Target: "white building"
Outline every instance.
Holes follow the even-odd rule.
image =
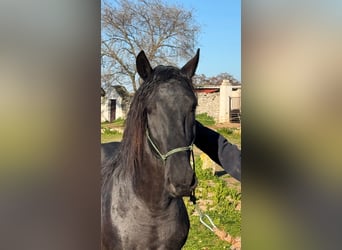
[[[101,122],[105,122],[106,121],[111,122],[119,118],[125,118],[129,107],[129,104],[130,96],[128,92],[125,88],[126,87],[115,85],[117,86],[111,86],[107,88],[105,92],[105,96],[101,97]]]

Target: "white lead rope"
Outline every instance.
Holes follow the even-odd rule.
[[[200,208],[199,208],[197,204],[194,204],[195,209],[199,215],[200,221],[203,225],[207,227],[210,231],[214,232],[214,228],[215,229],[217,228],[215,224],[214,224],[212,220],[209,216],[209,215],[206,214],[202,212]],[[204,221],[204,219],[207,219],[209,222],[209,224]]]

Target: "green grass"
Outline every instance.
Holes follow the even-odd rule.
[[[227,139],[230,143],[238,145],[240,148],[241,146],[241,134],[239,129],[233,128],[221,128],[216,131],[219,133]]]
[[[119,119],[114,120],[112,124],[115,126],[124,126],[125,122],[125,119],[121,118],[117,118]]]
[[[126,121],[122,118],[118,118],[111,123],[109,122],[105,122],[101,123],[101,131],[102,129],[101,138],[101,143],[104,143],[116,141],[121,141],[122,139],[123,134],[122,133],[125,122]]]
[[[119,118],[117,119],[112,122],[110,122],[106,121],[101,123],[101,127],[114,127],[112,126],[116,127],[115,126],[117,127],[124,126],[125,123],[125,119],[121,118]]]
[[[110,129],[109,127],[102,127],[101,139],[101,143],[104,143],[116,141],[121,141],[122,139],[123,134],[120,132],[114,129]]]
[[[198,121],[205,126],[208,126],[215,125],[215,121],[213,117],[210,116],[206,113],[200,113],[202,114],[197,114],[196,116],[196,120]]]
[[[102,135],[101,133],[101,143],[107,143],[117,141],[115,142],[120,142],[122,139],[122,134],[113,135],[107,136],[109,135]]]
[[[198,156],[196,159],[196,172],[199,182],[198,188],[196,190],[196,195],[198,200],[198,204],[202,204],[202,211],[210,216],[216,226],[233,236],[241,236],[241,211],[235,210],[237,204],[241,202],[241,193],[235,188],[229,188],[224,180],[220,177],[214,176],[209,169],[203,169],[202,165],[202,161]],[[211,231],[201,224],[201,223],[193,205],[185,198],[186,205],[188,210],[191,225],[188,239],[183,249],[188,250],[208,249],[212,250],[225,249],[229,249],[229,243],[220,239]],[[207,204],[203,208],[203,205],[207,200]]]

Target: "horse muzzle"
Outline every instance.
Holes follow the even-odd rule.
[[[170,179],[168,179],[167,184],[169,192],[172,197],[177,198],[185,196],[190,196],[196,187],[198,182],[195,174],[194,174],[190,183],[191,184],[175,184],[170,181]]]

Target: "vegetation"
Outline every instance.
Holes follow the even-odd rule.
[[[105,129],[104,127],[102,134],[110,136],[119,134],[120,133],[116,130],[113,130],[107,127]]]
[[[101,143],[105,143],[115,141],[121,141],[122,139],[123,134],[122,133],[119,129],[123,130],[122,129],[122,128],[124,121],[123,119],[117,119],[119,120],[115,120],[113,123],[105,122],[101,124]]]
[[[197,38],[200,29],[196,22],[191,10],[188,10],[178,4],[174,4],[161,0],[146,0],[142,1],[122,0],[118,0],[111,3],[108,1],[103,1],[102,8],[101,22],[102,26],[102,44],[101,48],[102,62],[102,82],[107,86],[115,82],[135,92],[138,88],[140,83],[137,77],[135,64],[133,64],[136,55],[143,49],[150,60],[157,64],[174,64],[183,59],[188,59],[193,56]]]
[[[199,180],[198,186],[196,190],[197,202],[202,212],[210,216],[216,226],[220,229],[235,237],[241,236],[241,212],[239,208],[241,201],[241,193],[238,188],[228,187],[226,181],[221,177],[214,176],[210,169],[203,169],[201,157],[196,157],[196,173]],[[186,205],[188,210],[191,226],[188,239],[183,249],[188,250],[208,249],[212,250],[221,249],[229,249],[230,245],[229,243],[220,239],[200,222],[198,214],[195,210],[195,207],[185,198]]]
[[[228,80],[234,85],[242,84],[240,82],[231,75],[225,72],[226,73],[221,73],[215,76],[209,77],[208,77],[203,74],[196,74],[192,79],[193,83],[198,86],[213,85],[221,85],[223,80]]]
[[[216,130],[219,133],[227,139],[230,143],[238,145],[241,149],[241,130],[236,128],[220,128]]]
[[[205,126],[211,126],[215,124],[215,122],[214,118],[210,116],[206,113],[200,113],[202,114],[197,114],[196,116],[196,120],[198,121]]]
[[[124,119],[120,117],[120,118],[117,119],[112,122],[106,121],[101,123],[102,127],[101,125],[101,128],[110,127],[117,127],[124,126],[125,122],[125,119]]]
[[[117,118],[119,119],[114,120],[112,124],[112,125],[117,126],[124,126],[125,122],[125,119],[121,118]]]

